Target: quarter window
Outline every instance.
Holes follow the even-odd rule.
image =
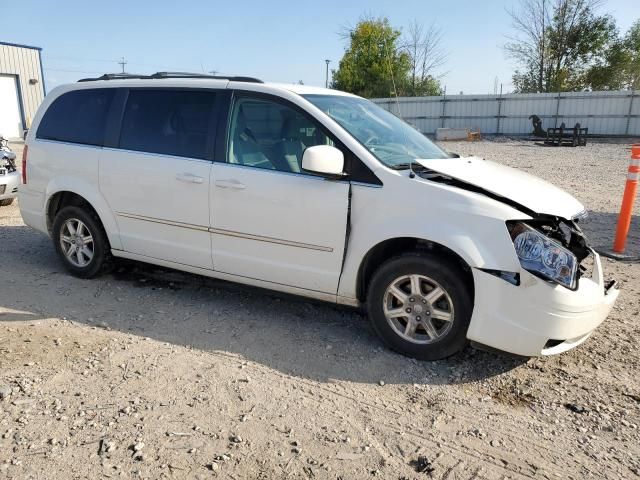
[[[284,104],[264,99],[239,97],[234,103],[231,119],[228,146],[227,162],[235,164],[300,174],[304,150],[308,147],[318,145],[333,145],[331,139],[324,134],[318,123],[300,112]]]
[[[150,90],[131,90],[128,97],[122,124],[119,146],[123,149],[202,159],[207,158],[207,142],[215,97],[215,93],[210,91]]]
[[[47,110],[38,128],[36,137],[40,139],[53,140],[89,145],[103,146],[106,121],[110,105],[116,89],[108,89],[86,89],[69,92],[56,99]]]

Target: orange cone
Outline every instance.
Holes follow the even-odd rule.
[[[640,178],[640,144],[636,144],[631,146],[631,158],[628,170],[627,180],[625,188],[616,231],[616,235],[613,247],[613,251],[620,254],[624,253],[628,234],[630,228],[633,206],[635,201],[639,178]]]

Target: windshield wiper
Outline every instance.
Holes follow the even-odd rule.
[[[389,168],[396,170],[405,170],[409,169],[418,170],[428,170],[423,165],[417,162],[411,162],[409,163],[401,163],[389,166]]]

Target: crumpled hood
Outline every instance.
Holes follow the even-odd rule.
[[[571,195],[557,187],[537,177],[513,168],[476,157],[462,157],[458,158],[419,160],[415,160],[420,164],[429,169],[469,184],[474,185],[494,194],[507,198],[539,214],[546,214],[570,219],[583,211],[585,207]]]

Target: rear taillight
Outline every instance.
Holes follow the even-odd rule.
[[[21,171],[22,177],[22,184],[27,184],[27,161],[28,147],[29,146],[25,145],[23,150],[22,157],[22,167]]]

